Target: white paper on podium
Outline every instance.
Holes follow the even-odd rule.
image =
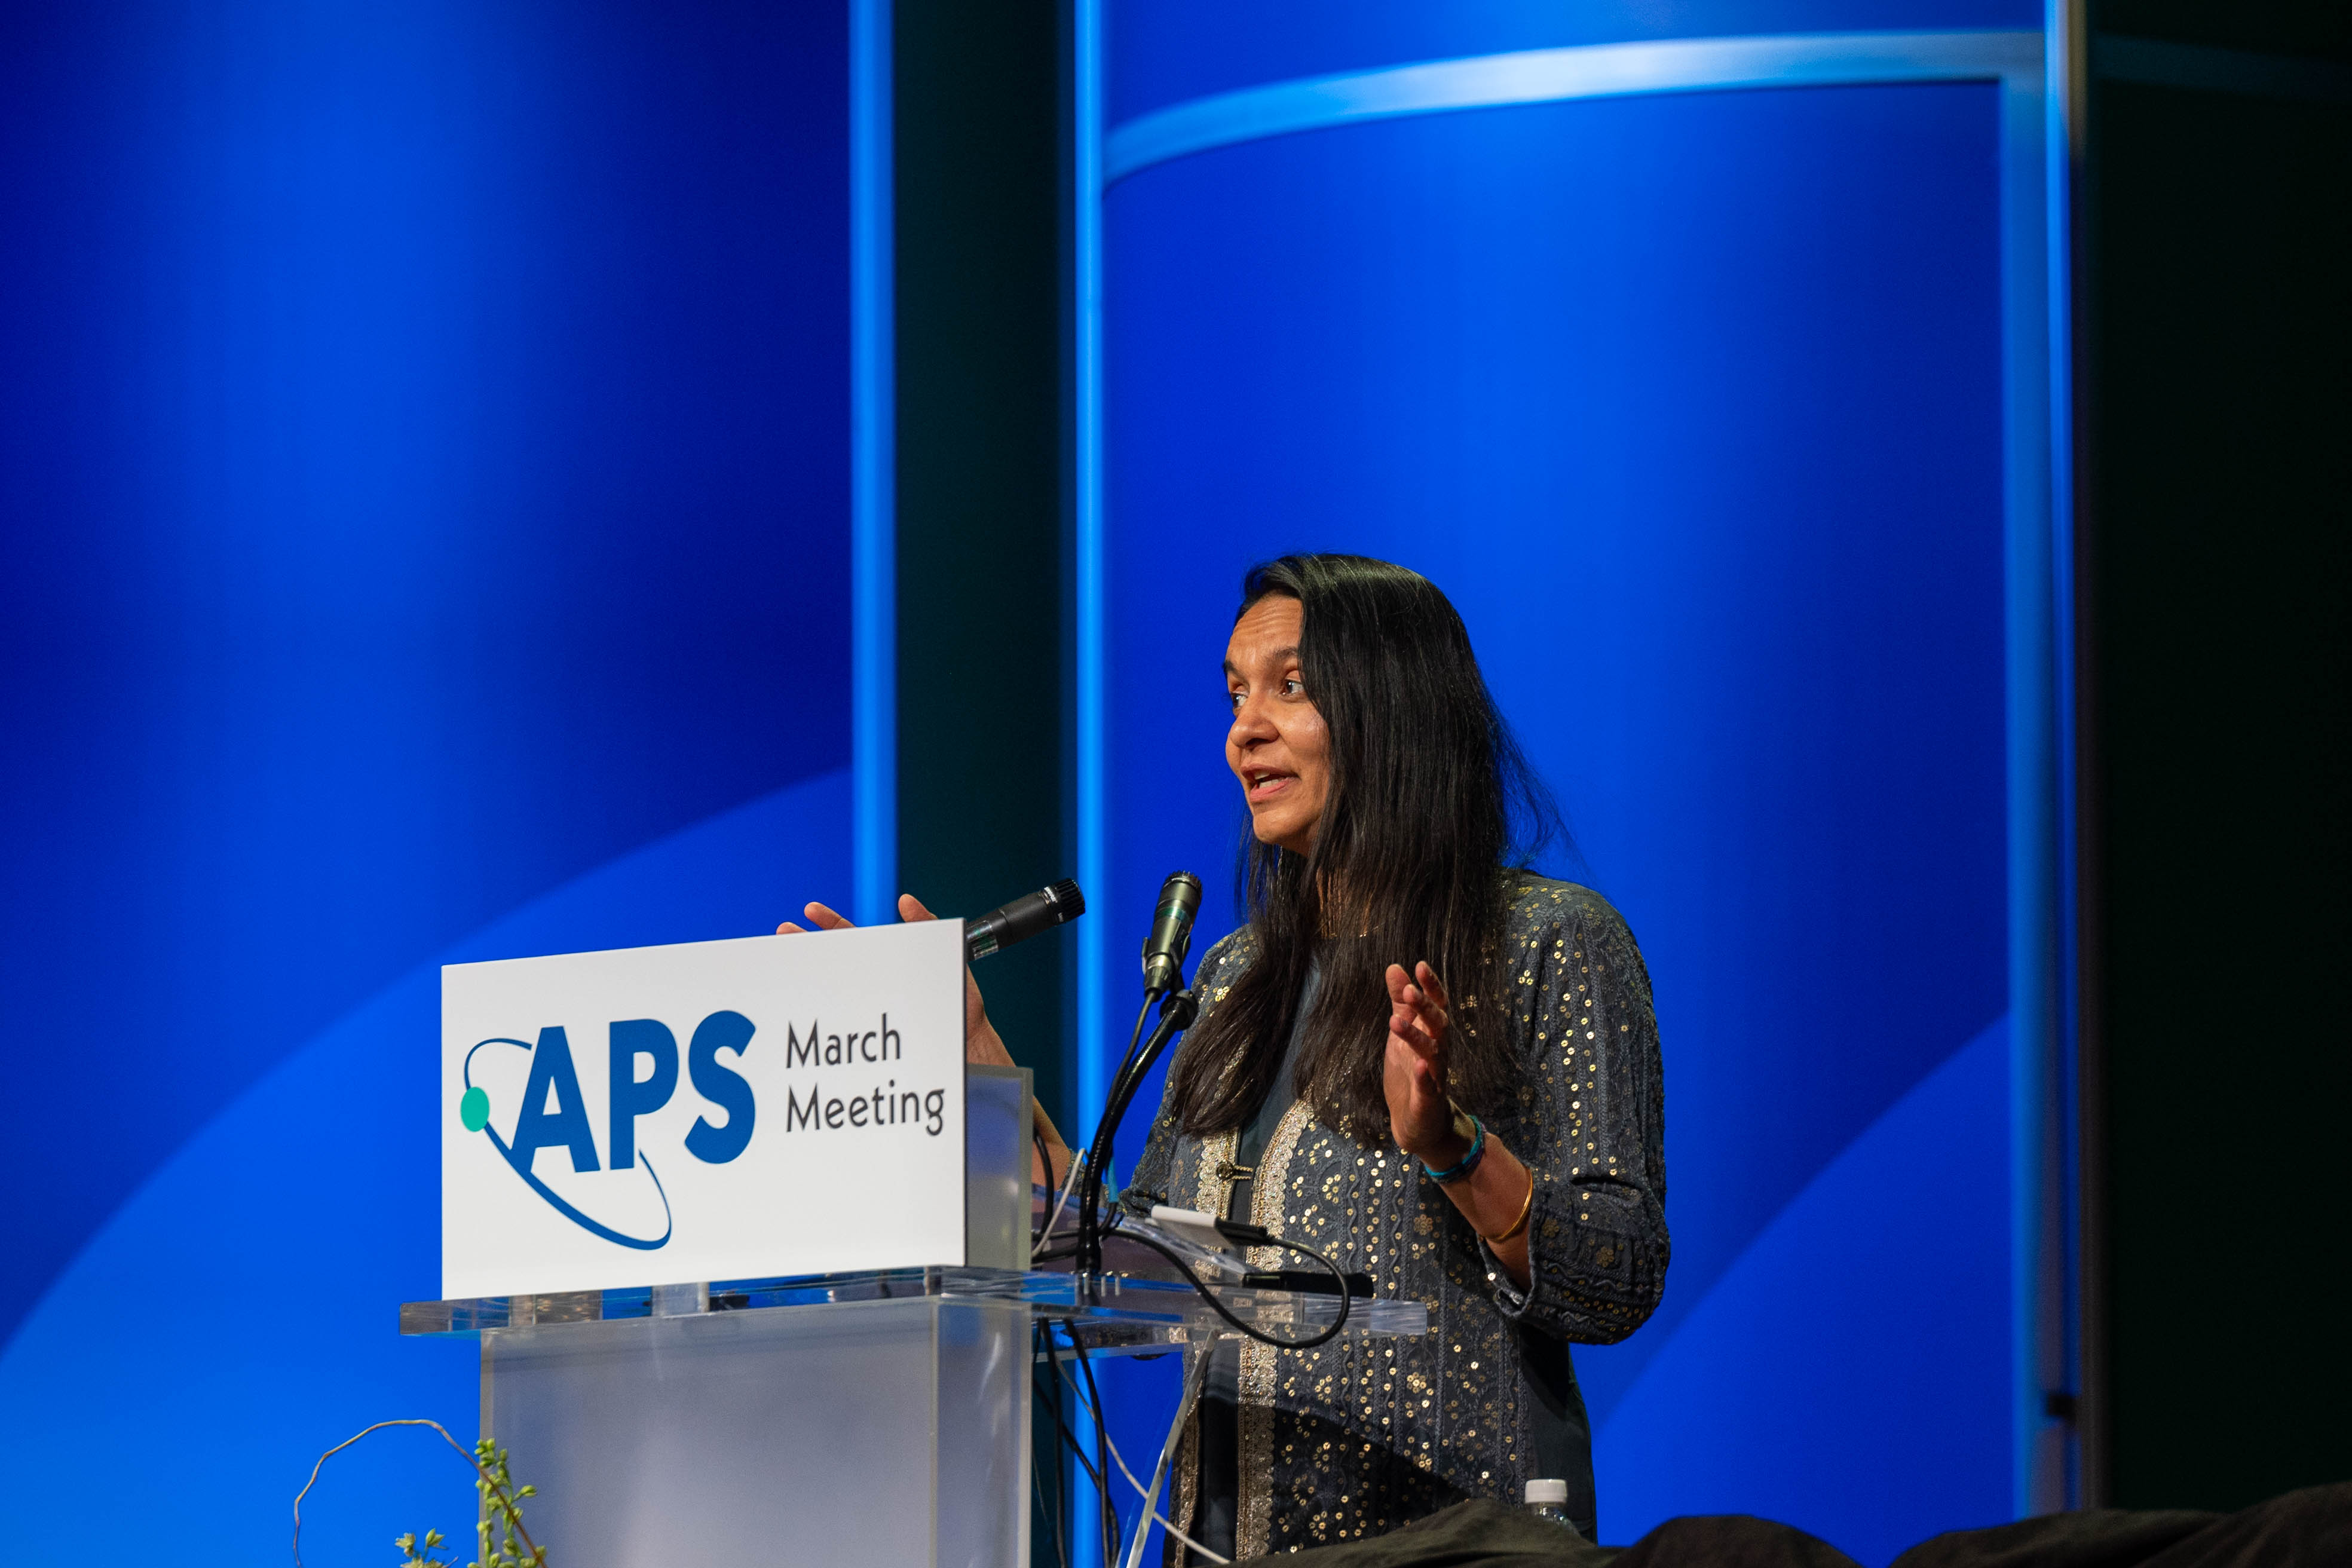
[[[940,921],[452,965],[442,969],[442,1296],[452,1299],[966,1262],[966,1124],[961,922]]]

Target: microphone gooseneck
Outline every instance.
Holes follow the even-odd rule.
[[[1245,1336],[1280,1348],[1303,1349],[1324,1343],[1345,1331],[1356,1287],[1330,1258],[1298,1242],[1248,1226],[1217,1222],[1226,1238],[1248,1245],[1281,1247],[1308,1258],[1331,1279],[1338,1300],[1333,1321],[1308,1336],[1275,1336],[1237,1316],[1171,1248],[1102,1208],[1119,1122],[1157,1059],[1199,1016],[1199,1000],[1186,984],[1183,972],[1191,929],[1202,900],[1202,882],[1189,872],[1177,872],[1165,880],[1143,952],[1147,994],[1127,1053],[1113,1075],[1108,1100],[1089,1147],[1069,1174],[1076,1182],[1079,1214],[1073,1258],[1081,1300],[1092,1300],[1103,1276],[1103,1239],[1115,1229],[1167,1258],[1226,1323]],[[1143,1025],[1157,1007],[1158,1026],[1144,1038]],[[1286,1275],[1275,1275],[1286,1288],[1298,1285]],[[1045,1221],[1048,1237],[1058,1209]],[[1075,1323],[1068,1328],[1076,1343]]]
[[[1013,900],[964,923],[968,959],[974,961],[1076,919],[1085,912],[1085,900],[1076,881],[1066,878],[1050,886]]]
[[[1078,1271],[1085,1274],[1099,1273],[1103,1228],[1099,1218],[1104,1180],[1120,1120],[1155,1059],[1197,1015],[1197,1001],[1184,986],[1182,966],[1189,949],[1190,931],[1202,895],[1199,878],[1180,870],[1164,880],[1143,954],[1147,990],[1144,1016],[1158,1004],[1160,1020],[1150,1037],[1133,1045],[1113,1076],[1104,1112],[1089,1149],[1080,1203]]]

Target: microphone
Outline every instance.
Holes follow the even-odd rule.
[[[1108,1170],[1118,1128],[1145,1076],[1176,1034],[1190,1026],[1198,1014],[1198,1002],[1183,985],[1182,966],[1189,949],[1190,932],[1203,895],[1200,879],[1190,872],[1178,871],[1163,881],[1150,930],[1142,950],[1147,989],[1144,1008],[1136,1020],[1138,1035],[1155,1000],[1160,1008],[1160,1025],[1148,1038],[1132,1042],[1111,1081],[1111,1088],[1087,1157],[1087,1174],[1080,1204],[1078,1272],[1100,1272],[1102,1173]]]
[[[968,959],[975,961],[1079,917],[1085,912],[1085,900],[1076,881],[1066,879],[964,922]]]
[[[1160,993],[1175,990],[1181,984],[1183,964],[1188,952],[1190,932],[1202,899],[1202,886],[1199,879],[1189,872],[1180,871],[1170,876],[1163,884],[1150,930],[1142,950],[1142,963],[1147,992]]]

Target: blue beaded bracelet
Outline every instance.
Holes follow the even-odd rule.
[[[1484,1123],[1474,1115],[1470,1118],[1474,1130],[1471,1146],[1456,1164],[1442,1172],[1424,1164],[1424,1170],[1432,1181],[1441,1185],[1450,1184],[1466,1178],[1475,1171],[1483,1159],[1486,1142]]]

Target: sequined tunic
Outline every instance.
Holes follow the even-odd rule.
[[[1491,1127],[1535,1175],[1528,1291],[1522,1292],[1417,1162],[1393,1147],[1367,1148],[1328,1126],[1301,1100],[1282,1119],[1256,1170],[1251,1219],[1372,1276],[1377,1295],[1424,1301],[1433,1330],[1416,1340],[1343,1338],[1302,1352],[1241,1342],[1237,1555],[1246,1557],[1377,1535],[1473,1495],[1517,1500],[1532,1458],[1522,1338],[1612,1343],[1634,1331],[1659,1302],[1668,1262],[1659,1049],[1646,972],[1631,934],[1614,910],[1587,888],[1529,877],[1516,883],[1496,939],[1510,956],[1507,998],[1465,998],[1463,1028],[1500,1027],[1523,1069],[1517,1106]],[[1129,1191],[1212,1213],[1223,1209],[1234,1132],[1199,1139],[1180,1133],[1163,1105]],[[1246,928],[1219,942],[1203,959],[1194,984],[1205,1015],[1229,990],[1255,951]],[[1188,1435],[1177,1466],[1179,1526],[1189,1525],[1197,1501],[1195,1439]],[[1252,1252],[1255,1267],[1288,1267],[1292,1257],[1269,1247]]]

